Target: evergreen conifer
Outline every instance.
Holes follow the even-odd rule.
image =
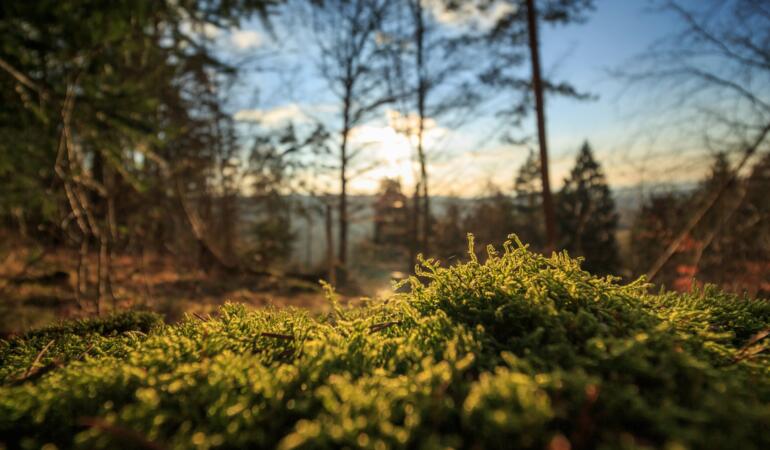
[[[603,172],[599,164],[594,158],[589,144],[585,141],[578,155],[575,166],[567,178],[557,198],[556,213],[557,223],[560,228],[561,248],[566,249],[571,255],[585,257],[584,267],[593,273],[606,274],[617,272],[619,265],[618,251],[615,235],[618,224],[618,214]]]

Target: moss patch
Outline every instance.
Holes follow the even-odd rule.
[[[430,281],[423,285],[412,279],[412,292],[355,308],[337,308],[320,319],[300,310],[252,310],[230,303],[207,321],[192,316],[176,325],[160,325],[154,315],[127,315],[40,331],[0,344],[0,441],[12,448],[38,448],[49,443],[61,448],[413,448],[699,448],[768,448],[770,421],[770,365],[764,333],[770,326],[770,302],[728,295],[711,288],[689,294],[650,294],[642,281],[623,286],[614,279],[593,277],[565,254],[544,258],[511,241],[500,255],[491,250],[487,262],[475,260],[446,269],[426,260],[417,274]],[[49,369],[36,377],[26,373],[48,365]],[[33,368],[42,349],[52,342]]]

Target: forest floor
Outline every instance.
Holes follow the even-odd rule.
[[[168,322],[178,321],[185,313],[205,314],[213,311],[226,302],[239,302],[255,307],[298,307],[321,313],[331,308],[319,284],[277,274],[272,276],[213,274],[181,265],[171,257],[127,255],[113,257],[112,266],[112,294],[102,295],[101,313],[129,309],[147,309],[163,314]],[[45,250],[17,247],[0,255],[0,335],[15,334],[63,319],[94,315],[95,308],[97,272],[96,254],[89,255],[85,265],[88,270],[88,287],[78,307],[75,291],[77,280],[77,255],[75,251],[61,249]],[[389,292],[387,280],[367,280],[358,291],[373,296]],[[341,294],[341,303],[357,302],[362,295]]]

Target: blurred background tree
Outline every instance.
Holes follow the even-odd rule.
[[[610,274],[617,273],[620,266],[617,243],[615,238],[618,222],[618,215],[601,167],[595,160],[588,142],[585,142],[581,148],[574,166],[557,197],[556,205],[556,217],[562,239],[560,247],[569,251],[572,256],[583,256],[586,260],[584,266],[589,271],[600,274]]]

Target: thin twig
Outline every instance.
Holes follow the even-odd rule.
[[[45,89],[39,86],[23,73],[16,69],[4,59],[0,58],[0,67],[8,73],[20,83],[24,85],[33,90],[39,94],[41,99],[46,100],[48,99],[48,94]]]
[[[730,364],[735,364],[741,361],[746,360],[762,352],[768,348],[767,346],[755,345],[756,344],[770,335],[770,327],[760,331],[753,335],[739,351],[736,356]]]
[[[28,378],[33,369],[40,361],[43,356],[49,349],[54,343],[54,340],[49,341],[37,355],[32,363],[25,372],[22,378],[24,379]]]
[[[375,324],[370,326],[370,333],[374,333],[390,327],[401,323],[401,321],[390,321],[392,322],[387,322]]]
[[[266,337],[279,339],[288,340],[294,340],[294,337],[290,335],[275,333],[265,332],[260,333],[261,337]]]
[[[745,186],[741,186],[738,195],[738,199],[729,208],[717,224],[704,238],[702,244],[698,249],[694,258],[693,267],[697,270],[699,267],[704,252],[714,241],[724,227],[742,205],[748,192],[748,188]],[[748,185],[748,179],[743,182]]]
[[[87,348],[76,357],[66,362],[59,358],[55,359],[46,365],[38,368],[34,368],[35,362],[24,375],[16,379],[12,383],[13,386],[19,385],[25,382],[33,380],[49,372],[54,369],[62,367],[68,362],[77,361],[84,357],[89,352],[94,348],[95,344],[91,343]]]

